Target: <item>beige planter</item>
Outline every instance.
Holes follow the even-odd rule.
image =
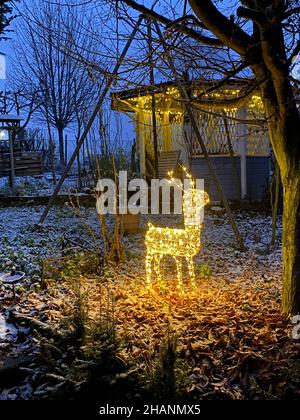
[[[129,214],[122,215],[123,231],[128,234],[137,233],[139,229],[140,223],[140,214],[135,215],[133,214],[127,213]]]

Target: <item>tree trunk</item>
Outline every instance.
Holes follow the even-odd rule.
[[[64,132],[63,128],[58,127],[57,130],[58,130],[59,146],[59,153],[60,167],[63,168],[65,167],[65,157],[64,144],[65,146],[64,137]]]
[[[81,161],[80,163],[80,151],[79,151],[76,158],[77,160],[77,167],[78,185],[78,186],[81,191],[83,187],[82,182]],[[76,145],[78,145],[79,139],[79,134],[76,138]]]
[[[282,313],[286,315],[300,313],[300,176],[299,163],[294,170],[282,181],[283,185],[283,200],[284,204],[283,213],[283,247],[283,280],[282,303]]]
[[[300,124],[300,117],[296,106],[296,102],[291,99],[289,103],[284,106],[281,103],[281,112],[277,105],[277,101],[274,97],[273,82],[269,80],[261,85],[261,95],[267,119],[268,130],[273,150],[280,170],[280,174],[283,190],[283,230],[282,241],[283,271],[282,282],[283,286],[281,311],[283,315],[288,315],[300,313],[300,144],[299,140]],[[286,87],[286,98],[290,97],[290,90]]]
[[[291,116],[289,112],[285,115],[282,115],[269,125],[269,133],[274,152],[280,169],[280,173],[283,190],[283,224],[282,245],[283,271],[282,282],[283,282],[281,311],[283,315],[300,314],[300,143],[298,137],[300,130],[300,119],[297,115]]]
[[[263,2],[241,1],[242,6],[237,9],[237,16],[253,22],[253,32],[251,36],[219,10],[211,1],[189,0],[190,5],[201,22],[210,31],[226,46],[233,50],[243,58],[245,62],[249,61],[260,90],[272,146],[279,167],[283,188],[284,211],[283,220],[283,277],[282,314],[289,314],[300,313],[300,144],[299,140],[300,124],[300,116],[296,100],[296,95],[291,82],[289,72],[289,62],[290,48],[286,42],[284,2],[276,1]]]
[[[274,171],[273,182],[271,182],[271,186],[270,188],[271,192],[271,196],[272,218],[272,235],[271,246],[275,248],[276,242],[276,233],[278,214],[279,203],[280,181],[280,176],[278,163],[277,163],[275,159],[275,167]],[[273,191],[274,189],[274,183],[275,185],[275,191]]]
[[[55,159],[55,148],[53,139],[51,131],[51,128],[49,128],[49,138],[50,156],[51,168],[53,180],[53,183],[56,184],[56,176]]]

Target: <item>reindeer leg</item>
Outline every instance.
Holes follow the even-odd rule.
[[[190,279],[191,286],[194,287],[195,285],[195,279],[194,264],[193,257],[187,257],[188,268]]]
[[[162,284],[162,280],[161,269],[160,265],[162,257],[162,256],[158,254],[154,256],[154,268],[157,278],[158,284],[160,285]]]
[[[147,253],[146,256],[145,260],[146,272],[146,276],[147,288],[150,289],[152,284],[151,278],[152,276],[152,260],[153,256],[151,253]]]
[[[182,280],[182,261],[181,257],[175,257],[176,264],[177,268],[177,289],[178,289],[181,294],[182,292],[182,285],[183,287]]]

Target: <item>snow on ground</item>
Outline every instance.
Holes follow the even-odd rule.
[[[46,173],[39,177],[16,177],[16,191],[18,195],[23,196],[47,196],[52,195],[55,187],[55,185],[52,180],[52,174]],[[71,190],[78,189],[78,180],[77,176],[69,176],[65,181],[61,189],[59,194],[67,194]],[[0,177],[0,195],[8,195],[10,192],[9,182],[9,178],[5,177]],[[56,181],[60,180],[58,175]]]
[[[19,270],[25,271],[27,275],[39,277],[40,271],[40,263],[42,258],[61,255],[61,241],[64,236],[77,240],[78,238],[85,239],[92,244],[92,239],[83,223],[89,224],[99,238],[99,243],[101,248],[100,230],[95,208],[82,208],[82,219],[74,215],[74,211],[67,205],[63,207],[53,207],[43,227],[36,226],[43,211],[43,206],[30,207],[0,208],[0,271],[13,265]],[[237,213],[236,220],[242,235],[245,239],[246,251],[242,252],[237,248],[232,229],[228,222],[227,216],[219,216],[206,212],[202,236],[202,250],[196,258],[196,264],[206,264],[211,268],[213,275],[233,279],[243,276],[246,272],[251,271],[253,277],[267,276],[270,271],[280,277],[281,263],[280,238],[281,234],[281,222],[279,221],[277,230],[278,240],[276,249],[270,252],[269,246],[271,238],[271,217],[255,213]],[[167,215],[169,216],[142,216],[141,233],[124,237],[125,248],[129,256],[144,256],[144,237],[149,219],[155,225],[174,227],[180,226],[181,220],[179,216]],[[141,257],[137,268],[141,274],[144,268],[143,262]]]
[[[60,255],[62,238],[66,235],[71,236],[75,239],[86,236],[88,240],[87,234],[79,218],[75,216],[73,210],[67,206],[61,207],[56,207],[52,209],[43,227],[37,225],[44,209],[42,206],[5,208],[0,209],[0,271],[13,265],[19,270],[25,271],[27,275],[39,275],[40,271],[40,263],[42,258]],[[94,229],[99,231],[98,223],[95,209],[82,209],[82,215],[86,220]]]
[[[127,256],[126,261],[118,266],[113,266],[108,277],[90,276],[82,279],[82,287],[89,296],[89,317],[97,319],[101,301],[104,308],[109,307],[106,301],[114,295],[115,307],[112,312],[117,314],[117,333],[124,339],[131,342],[120,351],[121,358],[132,363],[137,363],[143,371],[164,338],[167,331],[174,331],[178,337],[178,351],[181,358],[190,362],[187,370],[193,382],[191,389],[198,392],[204,377],[211,393],[216,391],[201,370],[205,363],[209,363],[207,375],[214,383],[218,374],[230,398],[247,398],[243,385],[236,385],[239,369],[251,357],[271,374],[274,370],[275,356],[280,353],[283,365],[286,358],[286,352],[279,350],[289,343],[289,328],[279,315],[280,294],[281,257],[280,246],[281,220],[278,224],[278,241],[276,249],[271,252],[269,245],[271,236],[271,217],[256,213],[237,213],[235,217],[248,249],[242,253],[237,247],[227,216],[220,216],[206,212],[202,236],[202,250],[196,258],[197,287],[192,290],[186,285],[186,296],[176,294],[176,275],[174,262],[167,260],[163,268],[170,291],[163,294],[154,286],[153,294],[148,292],[145,286],[144,252],[144,239],[149,219],[154,225],[178,227],[182,224],[180,218],[173,216],[143,216],[140,233],[124,237],[124,243]],[[13,264],[17,269],[25,271],[34,282],[39,280],[41,258],[60,255],[61,236],[91,240],[82,220],[74,215],[72,209],[66,206],[53,208],[44,226],[36,227],[44,207],[0,208],[0,272]],[[67,282],[50,283],[48,290],[32,290],[28,293],[21,293],[18,301],[11,309],[17,313],[43,323],[60,328],[62,320],[71,315],[74,298]],[[45,377],[48,367],[34,362],[27,371],[29,375],[19,384],[9,389],[0,389],[0,399],[33,399],[47,394],[52,385]],[[29,330],[14,334],[0,313],[0,363],[8,357],[12,359],[38,354],[38,347]],[[100,231],[95,208],[81,209],[84,222],[89,224],[98,235]],[[212,273],[211,278],[202,278],[197,271],[202,266],[208,266]],[[9,308],[11,300],[6,298],[11,294],[1,291],[0,301],[4,308]],[[57,362],[57,371],[63,376],[66,369],[66,362],[63,358]],[[262,387],[268,389],[269,383],[268,377]],[[282,378],[278,375],[279,384]]]

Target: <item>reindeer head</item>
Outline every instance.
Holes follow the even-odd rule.
[[[183,206],[184,222],[185,226],[197,226],[201,225],[204,217],[204,209],[205,205],[209,203],[209,198],[208,194],[204,191],[199,189],[191,188],[184,191],[183,198]]]
[[[209,203],[209,195],[205,191],[195,187],[195,183],[192,179],[192,176],[188,170],[182,165],[182,169],[185,174],[187,178],[187,182],[188,183],[184,182],[184,188],[181,187],[183,191],[183,206],[184,222],[185,226],[200,226],[203,220],[204,216],[204,212],[203,212],[205,205]],[[170,182],[174,182],[173,171],[168,173],[170,177]]]

